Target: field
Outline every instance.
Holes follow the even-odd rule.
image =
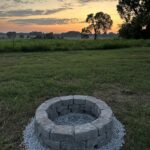
[[[129,41],[131,48],[113,49],[103,50],[99,51],[91,47],[92,41],[85,45],[89,48],[83,47],[82,42],[76,47],[74,43],[72,51],[74,49],[80,50],[77,47],[82,47],[81,51],[74,51],[44,52],[37,52],[23,53],[21,49],[16,49],[17,53],[3,53],[5,50],[8,52],[15,51],[5,47],[11,45],[7,40],[8,45],[4,42],[0,41],[0,50],[2,53],[0,55],[0,149],[5,150],[17,150],[22,148],[22,133],[25,127],[33,116],[37,106],[47,99],[52,97],[61,95],[78,94],[92,95],[102,99],[108,103],[111,107],[118,119],[125,125],[127,133],[125,138],[126,143],[123,149],[126,150],[149,150],[150,146],[150,66],[150,41],[136,41],[134,46],[131,41]],[[127,41],[123,42],[115,40],[116,43],[125,44]],[[106,42],[102,42],[98,45],[104,45],[107,47]],[[64,45],[64,50],[69,50],[72,48],[65,49],[65,43]],[[64,41],[58,41],[58,43],[64,43]],[[28,41],[26,42],[31,44],[32,42]],[[44,49],[34,49],[36,50],[43,50]],[[113,42],[109,42],[117,46]],[[23,51],[31,51],[27,49]],[[29,48],[28,44],[25,45]],[[140,48],[136,48],[137,45]],[[17,45],[19,45],[19,40]],[[3,47],[7,49],[4,50]]]
[[[47,51],[65,51],[84,50],[103,50],[121,48],[141,47],[150,47],[150,40],[127,40],[117,39],[107,40],[109,39],[98,40],[92,41],[94,40],[60,40],[56,39],[50,40],[27,39],[21,40],[17,39],[15,40],[0,40],[0,53],[3,52],[28,52]]]

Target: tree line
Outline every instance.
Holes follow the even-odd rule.
[[[40,39],[53,39],[54,37],[54,36],[53,32],[48,33],[36,32],[32,32],[28,33],[28,34],[26,38],[34,38],[37,39],[35,38]],[[15,32],[7,32],[7,34],[6,34],[9,39],[15,39],[17,35],[17,33]],[[25,35],[22,33],[20,33],[19,36],[19,38],[25,38]]]

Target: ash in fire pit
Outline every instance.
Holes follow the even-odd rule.
[[[41,105],[39,107],[36,111],[35,118],[31,123],[26,129],[24,133],[24,139],[25,146],[27,150],[35,149],[38,150],[44,150],[48,149],[53,150],[103,150],[107,147],[107,150],[112,150],[111,148],[117,150],[121,147],[123,142],[124,130],[122,126],[115,118],[111,109],[107,104],[100,100],[93,97],[87,96],[82,96],[76,95],[74,96],[68,96],[58,97],[51,99],[47,101]],[[31,144],[31,140],[33,144],[33,140],[35,140],[37,144],[35,145]],[[30,136],[28,131],[32,128],[33,131],[30,131]]]

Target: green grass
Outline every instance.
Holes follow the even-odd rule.
[[[47,99],[52,97],[61,95],[78,94],[92,95],[102,99],[109,104],[117,117],[125,126],[127,133],[126,138],[126,143],[124,147],[125,150],[149,150],[150,146],[149,138],[150,140],[150,48],[128,48],[126,49],[115,50],[87,51],[79,51],[44,53],[41,52],[37,53],[1,53],[0,56],[0,149],[5,150],[16,150],[21,148],[22,137],[22,133],[25,127],[33,116],[38,105]]]
[[[0,52],[28,52],[47,51],[66,51],[85,50],[97,50],[112,49],[121,48],[140,47],[149,47],[150,45],[150,40],[134,40],[114,39],[110,40],[106,39],[102,40],[94,40],[96,41],[90,40],[49,40],[39,40],[35,39],[37,40],[15,40],[14,48],[13,45],[13,41],[11,40],[0,40]]]

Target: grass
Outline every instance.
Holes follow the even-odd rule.
[[[150,48],[127,48],[125,49],[116,50],[86,51],[77,51],[45,53],[40,52],[38,53],[1,53],[0,56],[0,149],[7,150],[16,150],[21,149],[22,133],[25,127],[33,116],[38,105],[47,99],[52,97],[61,95],[78,94],[92,95],[102,99],[109,104],[117,117],[125,125],[127,133],[126,138],[126,143],[123,149],[126,150],[149,150],[150,146],[150,84]]]
[[[112,49],[121,48],[140,47],[149,47],[150,45],[150,40],[134,40],[114,39],[110,40],[106,39],[102,40],[94,40],[96,41],[90,40],[49,40],[32,40],[28,39],[30,40],[15,40],[15,44],[13,46],[13,40],[0,40],[0,52],[28,52],[47,51],[65,51],[84,50],[97,50]]]

